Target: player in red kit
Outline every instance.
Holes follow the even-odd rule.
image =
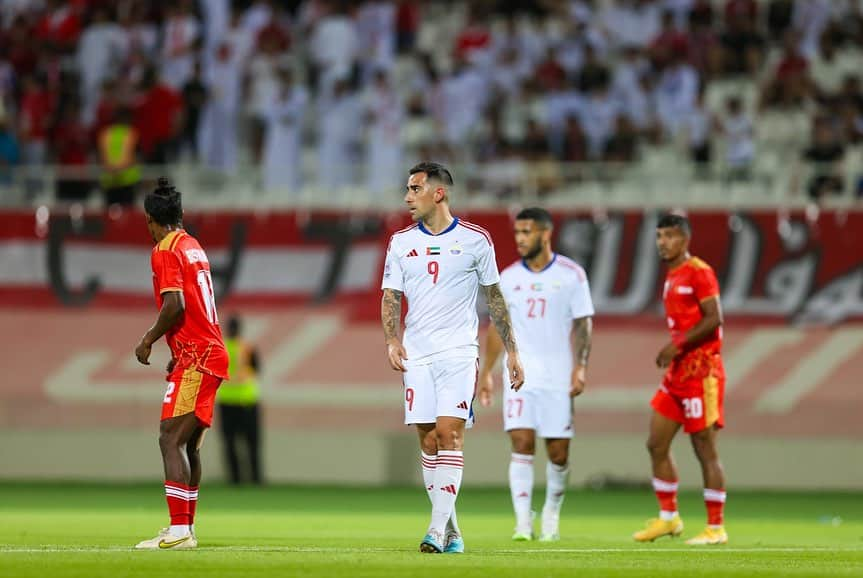
[[[148,365],[152,345],[164,335],[172,356],[167,368],[167,385],[162,405],[159,443],[164,464],[165,490],[170,516],[170,525],[153,538],[136,544],[138,549],[176,549],[197,547],[197,539],[194,532],[194,520],[201,472],[200,449],[206,430],[211,424],[216,391],[222,381],[228,377],[228,359],[218,322],[208,259],[197,240],[183,230],[181,194],[166,179],[160,178],[156,189],[146,196],[144,204],[147,226],[155,244],[151,257],[154,291],[159,313],[157,320],[145,334],[135,349],[135,355],[140,363]]]
[[[724,426],[723,404],[725,376],[721,355],[722,316],[718,283],[713,269],[703,261],[690,255],[688,248],[691,236],[690,224],[686,218],[678,215],[665,215],[658,222],[656,239],[659,256],[669,268],[663,291],[663,299],[671,340],[659,353],[656,359],[656,366],[667,369],[663,381],[651,402],[653,412],[647,446],[652,462],[653,484],[660,506],[659,518],[651,520],[646,528],[633,534],[634,539],[643,542],[666,536],[679,536],[683,530],[683,524],[677,510],[678,473],[670,453],[671,442],[681,427],[690,435],[693,448],[701,466],[704,484],[704,496],[708,517],[708,525],[702,533],[686,542],[691,545],[724,544],[729,540],[723,526],[723,510],[726,496],[724,475],[717,448],[717,433]]]

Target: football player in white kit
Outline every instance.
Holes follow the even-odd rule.
[[[389,363],[393,369],[403,373],[405,423],[415,425],[419,435],[424,483],[432,504],[431,522],[419,550],[426,553],[462,553],[465,546],[455,517],[455,504],[462,478],[464,429],[473,421],[472,404],[477,386],[479,346],[476,302],[479,286],[484,290],[490,313],[507,355],[508,380],[514,390],[520,388],[524,379],[507,306],[500,288],[494,249],[490,235],[482,228],[452,216],[449,207],[449,196],[453,181],[450,172],[438,163],[424,162],[412,167],[406,189],[405,200],[414,224],[392,235],[387,251],[383,278],[382,319]],[[399,336],[402,296],[409,302],[403,343]]]
[[[540,208],[530,208],[521,211],[516,217],[514,230],[517,249],[522,258],[501,273],[501,287],[508,305],[523,358],[526,378],[524,387],[517,391],[504,387],[504,428],[510,435],[512,447],[509,480],[516,521],[514,540],[526,541],[534,538],[531,505],[534,477],[533,464],[536,437],[544,438],[548,455],[546,497],[542,513],[540,541],[555,541],[559,539],[559,519],[568,473],[569,442],[573,432],[572,399],[583,392],[591,344],[593,307],[587,278],[583,269],[573,261],[552,251],[551,242],[553,223],[548,212]],[[491,374],[503,349],[499,335],[491,326],[487,338],[487,349],[480,377],[480,401],[485,407],[491,404],[493,385]]]

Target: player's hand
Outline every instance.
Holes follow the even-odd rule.
[[[571,376],[570,397],[574,398],[582,394],[586,385],[586,367],[582,365],[578,365],[573,371]]]
[[[659,353],[656,358],[656,365],[660,368],[666,368],[670,365],[674,358],[678,356],[681,351],[673,342],[669,342]]]
[[[507,368],[509,375],[509,380],[511,385],[511,389],[518,392],[524,384],[524,371],[518,353],[512,353],[507,355]]]
[[[166,366],[166,371],[169,375],[173,371],[176,365],[176,359],[172,357],[169,361]]]
[[[406,369],[402,361],[407,359],[406,351],[401,343],[398,339],[394,339],[387,342],[387,350],[388,360],[392,369],[397,371],[406,372]]]
[[[493,402],[493,393],[494,387],[492,375],[488,372],[482,372],[479,377],[479,400],[482,407],[490,407]]]
[[[135,355],[139,363],[146,365],[150,365],[149,359],[151,352],[151,345],[144,338],[139,343],[135,349]]]

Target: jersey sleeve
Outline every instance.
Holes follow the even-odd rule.
[[[696,298],[700,302],[719,295],[719,288],[718,281],[714,272],[710,267],[696,270],[693,275],[692,280],[693,291]]]
[[[381,289],[392,289],[404,293],[404,281],[403,270],[401,266],[398,247],[395,238],[391,237],[390,241],[387,248]]]
[[[589,283],[586,276],[580,273],[576,280],[572,290],[570,306],[571,312],[573,319],[577,319],[585,317],[591,317],[595,313],[590,292]]]
[[[161,250],[153,253],[152,260],[152,267],[157,283],[159,294],[171,291],[177,291],[182,292],[183,288],[183,279],[182,268],[179,257],[175,252]]]
[[[497,266],[494,246],[490,243],[483,239],[480,246],[481,247],[478,253],[477,264],[477,269],[480,285],[484,286],[488,286],[496,284],[500,282],[500,275]]]

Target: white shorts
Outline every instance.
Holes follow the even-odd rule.
[[[517,392],[505,385],[504,390],[503,419],[505,432],[515,429],[530,429],[535,430],[537,436],[546,439],[569,438],[574,434],[573,422],[572,401],[569,395],[568,388],[532,390],[527,385]]]
[[[465,420],[468,428],[473,424],[473,414],[472,405],[475,394],[478,374],[478,358],[455,358],[439,360],[423,365],[408,366],[406,372],[402,374],[404,387],[405,425],[435,423],[438,416],[458,417]]]

